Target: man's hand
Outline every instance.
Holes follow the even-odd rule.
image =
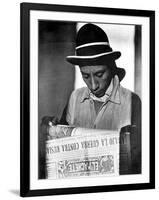
[[[128,125],[126,126],[121,128],[120,135],[120,174],[136,174],[141,173],[141,144],[140,137],[137,126],[135,125]],[[127,157],[123,156],[127,154]],[[125,167],[127,165],[127,170]],[[127,164],[124,164],[126,163],[127,161]],[[126,161],[125,159],[126,157]]]
[[[60,128],[61,127],[55,126],[59,124],[59,121],[57,117],[53,116],[52,117],[50,116],[45,116],[42,118],[41,125],[41,126],[43,130],[43,134],[46,134],[46,139],[55,139],[65,137],[64,131],[63,133]]]
[[[58,118],[54,116],[44,116],[41,121],[41,130],[42,136],[41,134],[42,140],[46,141],[44,140],[48,139],[53,139],[57,138],[56,130],[56,126],[59,122]]]
[[[49,126],[48,131],[48,139],[54,139],[61,138],[65,137],[65,135],[63,131],[62,131],[60,127],[56,126],[52,125],[54,126]]]
[[[46,125],[47,126],[51,125],[55,125],[59,124],[59,121],[57,117],[53,116],[45,116],[42,118],[41,125]]]
[[[128,132],[132,134],[136,131],[136,126],[134,125],[129,125],[122,127],[120,131],[121,133],[125,133]]]

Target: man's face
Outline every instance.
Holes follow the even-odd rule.
[[[105,93],[110,84],[112,78],[112,74],[110,69],[111,68],[106,65],[95,65],[91,66],[84,66],[80,67],[80,68],[82,75],[83,79],[85,82],[87,86],[96,97],[100,97],[104,96]]]

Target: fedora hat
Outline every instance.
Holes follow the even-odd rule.
[[[116,60],[117,59],[122,55],[119,51],[113,51],[113,50],[110,46],[108,38],[105,32],[99,27],[93,24],[89,23],[82,26],[77,35],[76,42],[75,55],[67,56],[66,59],[69,63],[76,65],[78,65],[81,67],[87,65],[96,65],[103,64],[103,65]],[[123,68],[119,68],[115,67],[116,73],[117,74],[118,74],[120,82],[124,77],[125,75],[125,71]]]

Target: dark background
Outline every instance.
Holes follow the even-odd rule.
[[[76,27],[76,23],[63,22],[51,21],[39,21],[39,43],[38,74],[39,79],[38,82],[38,106],[39,128],[39,178],[45,178],[45,169],[43,168],[45,161],[45,157],[44,152],[45,146],[44,142],[46,138],[45,130],[41,130],[40,124],[42,117],[47,116],[56,116],[59,120],[61,117],[64,109],[68,101],[69,97],[71,93],[74,88],[75,70],[73,66],[66,61],[66,56],[74,54],[75,45]]]

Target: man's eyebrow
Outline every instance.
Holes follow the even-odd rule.
[[[89,75],[89,73],[83,72],[81,70],[81,73],[85,75]]]
[[[106,70],[102,69],[100,71],[99,69],[96,73],[95,71],[95,74],[102,73]]]

